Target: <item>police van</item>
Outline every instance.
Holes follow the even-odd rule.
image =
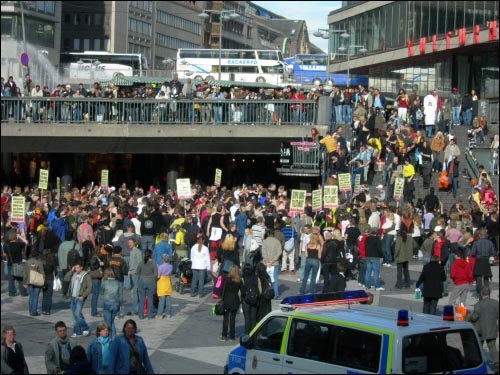
[[[473,324],[461,321],[454,321],[454,311],[452,306],[445,306],[443,317],[369,305],[368,295],[362,290],[314,295],[292,296],[284,299],[281,304],[281,310],[273,311],[260,321],[248,336],[242,336],[239,345],[229,353],[228,361],[224,369],[225,373],[351,373],[422,373],[487,374],[486,359]]]

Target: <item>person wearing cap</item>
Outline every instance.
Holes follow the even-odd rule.
[[[171,298],[172,292],[171,275],[173,268],[171,264],[171,255],[163,254],[161,258],[162,259],[162,263],[158,265],[157,295],[159,299],[158,304],[158,309],[156,319],[164,319],[167,315],[170,319],[172,316],[172,305]]]
[[[451,103],[452,113],[452,123],[455,127],[456,126],[460,125],[460,114],[462,103],[462,97],[459,93],[457,87],[453,87],[451,93],[449,97],[449,102]]]
[[[470,263],[465,260],[463,250],[460,248],[454,251],[454,260],[451,265],[450,272],[450,277],[453,282],[454,287],[451,291],[448,304],[455,306],[457,298],[459,298],[459,302],[466,306],[466,303],[469,287],[473,280],[471,267]]]

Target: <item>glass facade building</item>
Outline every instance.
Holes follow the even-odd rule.
[[[365,63],[351,64],[351,73],[369,74],[370,86],[378,87],[385,93],[395,93],[401,86],[407,90],[416,90],[419,95],[426,95],[428,91],[436,88],[441,92],[449,92],[455,85],[462,93],[474,89],[479,92],[482,98],[498,97],[498,36],[494,41],[483,40],[479,43],[473,43],[473,30],[476,25],[482,33],[488,32],[488,26],[491,21],[498,21],[498,3],[487,1],[391,1],[378,2],[355,1],[343,3],[343,7],[330,13],[328,19],[331,32],[330,45],[333,72],[339,66],[337,62],[346,61],[346,50],[350,53],[350,61],[365,58]],[[436,35],[436,42],[444,46],[447,31],[451,32],[452,42],[449,48],[441,48],[435,52],[431,52],[430,44],[432,37]],[[457,31],[462,28],[466,28],[467,40],[464,46],[458,46]],[[424,38],[429,45],[424,55],[419,53],[419,38]],[[414,46],[414,56],[409,56],[406,52],[410,40]],[[368,50],[363,54],[359,53],[362,47]],[[350,36],[341,38],[344,31]],[[384,59],[377,60],[383,53]]]

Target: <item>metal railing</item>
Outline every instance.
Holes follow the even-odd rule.
[[[61,98],[43,97],[39,98],[29,97],[1,97],[1,123],[7,122],[78,123],[121,123],[144,124],[202,124],[291,125],[311,125],[316,124],[318,104],[314,101],[268,100],[228,100],[174,99],[136,98],[132,99],[124,98],[77,98],[73,97]]]

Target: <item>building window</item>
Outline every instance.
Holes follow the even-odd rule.
[[[100,39],[94,39],[94,43],[93,50],[96,51],[100,51],[101,47]]]
[[[69,38],[64,38],[63,41],[63,51],[69,51],[71,48],[71,42]]]
[[[79,51],[80,49],[80,39],[73,39],[73,50],[75,51]]]
[[[73,23],[75,26],[80,25],[80,16],[79,14],[75,14],[73,17]]]
[[[85,15],[84,18],[85,25],[90,26],[91,24],[91,16],[89,15]]]
[[[200,24],[178,16],[168,13],[164,11],[158,11],[157,16],[157,22],[174,27],[198,35],[200,34]]]
[[[109,53],[110,49],[110,39],[103,39],[103,49],[104,51],[108,51]]]
[[[86,51],[90,50],[90,39],[84,39],[83,42],[83,50]]]
[[[103,23],[103,14],[95,14],[95,25],[97,26],[101,26]]]
[[[71,24],[71,15],[69,13],[65,13],[67,14],[64,14],[64,23],[67,24]]]

